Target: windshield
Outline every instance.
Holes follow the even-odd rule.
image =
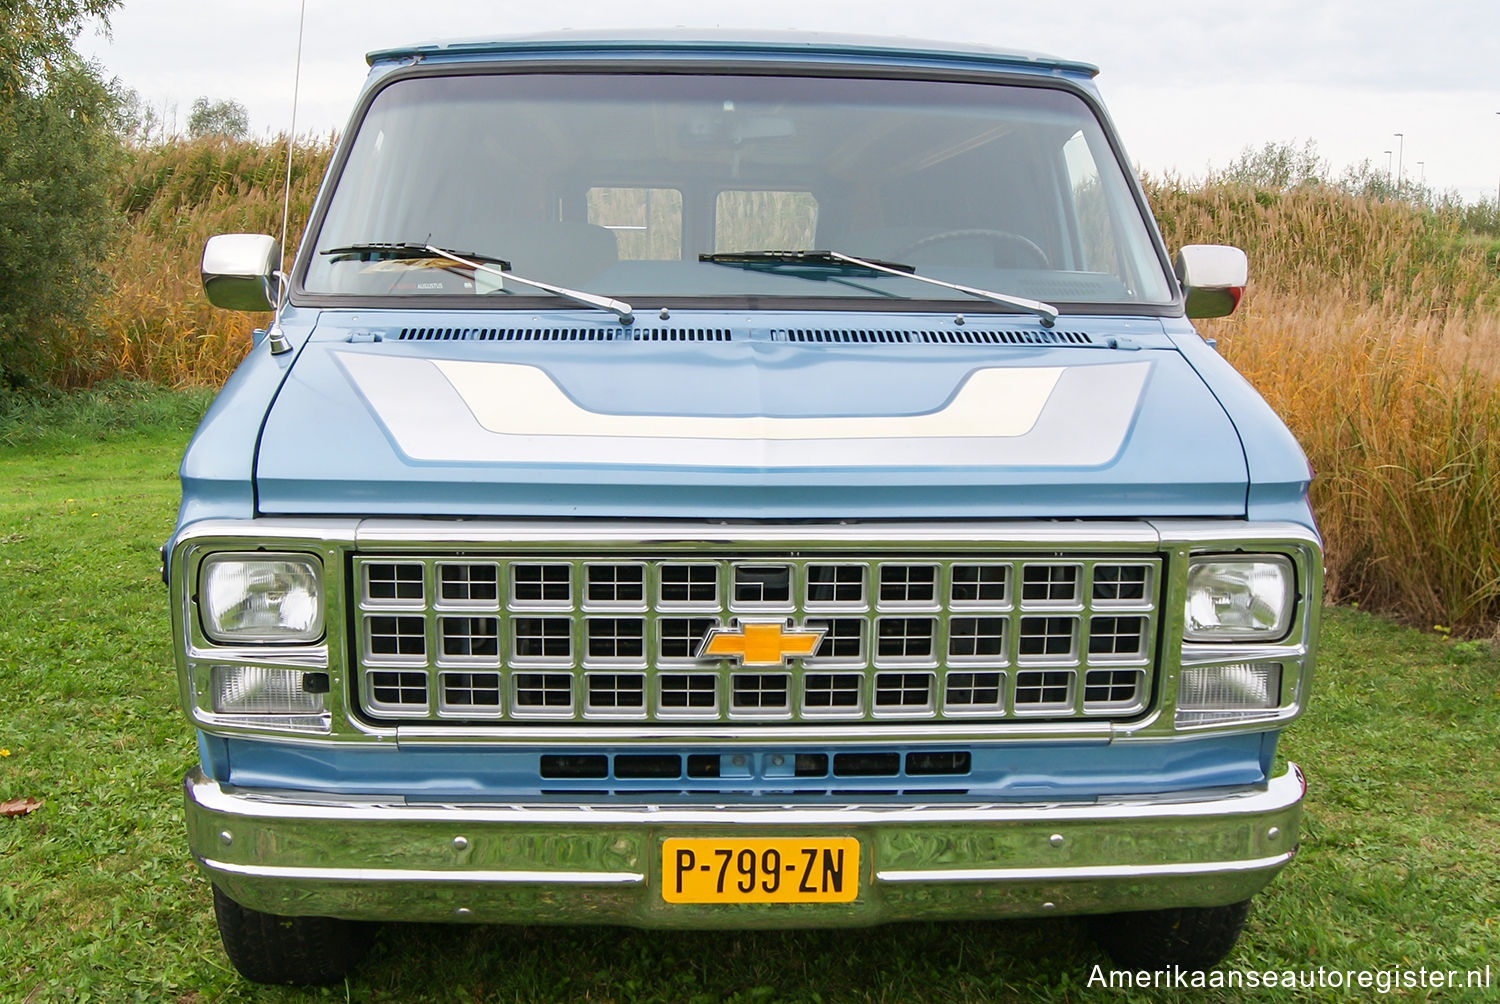
[[[364,117],[334,191],[302,283],[309,293],[352,296],[445,295],[484,299],[543,296],[540,290],[436,256],[382,251],[381,247],[434,245],[509,263],[518,276],[611,297],[740,305],[753,298],[878,300],[899,306],[962,296],[896,272],[830,268],[731,267],[699,256],[752,251],[825,251],[901,265],[944,282],[1061,304],[1170,303],[1171,289],[1124,175],[1091,108],[1074,93],[1054,88],[898,79],[672,74],[496,74],[407,78],[383,88]]]

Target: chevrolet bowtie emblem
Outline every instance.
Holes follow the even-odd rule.
[[[743,622],[734,627],[718,627],[711,629],[700,651],[699,656],[737,659],[743,666],[782,666],[788,658],[807,657],[815,652],[825,632],[825,628],[789,628],[785,622]]]

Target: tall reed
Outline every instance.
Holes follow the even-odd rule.
[[[130,173],[118,184],[116,199],[130,226],[106,268],[114,289],[100,304],[93,327],[64,336],[56,347],[53,382],[64,387],[88,386],[110,377],[129,377],[173,386],[220,385],[248,349],[251,328],[267,323],[268,315],[247,315],[212,309],[201,289],[200,264],[204,242],[214,234],[237,232],[279,234],[287,149],[284,138],[265,141],[231,141],[215,138],[176,142],[134,152]],[[333,146],[331,138],[298,142],[293,153],[288,255],[304,225]]]

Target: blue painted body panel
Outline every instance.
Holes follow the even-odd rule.
[[[559,311],[545,316],[466,312],[451,320],[431,312],[327,312],[267,420],[258,466],[259,511],[269,514],[692,517],[779,519],[1244,516],[1247,481],[1240,440],[1223,410],[1161,332],[1160,321],[1100,317],[1066,318],[1068,327],[1130,348],[1063,346],[794,344],[772,340],[774,330],[829,323],[828,314],[759,314],[748,327],[744,315],[674,314],[674,325],[737,328],[735,341],[691,344],[636,342],[403,342],[392,340],[403,326],[599,325],[598,313]],[[945,465],[940,455],[928,466],[803,468],[661,467],[645,470],[631,465],[433,462],[404,456],[383,420],[336,363],[338,353],[401,358],[521,363],[542,368],[579,406],[606,414],[808,417],[919,413],[940,406],[970,372],[983,367],[1079,367],[1149,360],[1152,370],[1137,410],[1109,418],[1128,427],[1120,453],[1105,465]],[[841,315],[840,325],[933,327],[952,318]],[[1009,330],[1028,323],[1007,315],[997,320]],[[1099,428],[1079,425],[1078,437],[1099,435]]]
[[[254,490],[255,455],[261,426],[300,349],[308,341],[319,313],[288,308],[283,315],[284,330],[293,346],[293,351],[273,356],[262,333],[258,333],[248,353],[216,396],[187,448],[179,469],[182,491],[178,527],[206,518],[250,518],[256,514]]]
[[[1274,736],[1251,734],[1160,743],[1067,742],[954,746],[973,753],[968,775],[798,778],[790,776],[791,751],[744,744],[677,749],[665,744],[651,748],[569,747],[506,748],[467,744],[462,748],[389,744],[355,749],[290,745],[254,740],[204,738],[204,770],[219,782],[248,787],[366,795],[398,795],[417,800],[507,799],[533,797],[540,791],[561,796],[609,789],[621,795],[672,792],[689,801],[711,802],[725,793],[766,797],[863,792],[871,796],[911,791],[981,800],[1089,799],[1112,794],[1138,794],[1257,784],[1266,781],[1274,751]],[[718,778],[664,780],[541,780],[538,773],[541,754],[595,754],[616,752],[673,752],[722,755],[727,773]],[[850,751],[848,746],[808,744],[794,752],[832,755]],[[928,751],[935,747],[879,746],[882,752]],[[745,757],[744,768],[730,766],[729,757]]]
[[[1292,522],[1316,529],[1307,495],[1314,474],[1297,440],[1261,396],[1223,357],[1202,339],[1185,319],[1167,322],[1167,335],[1217,398],[1238,429],[1245,453],[1249,479],[1246,516],[1253,520]]]

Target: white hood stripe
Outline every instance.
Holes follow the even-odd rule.
[[[1033,427],[1064,369],[1060,367],[990,368],[974,371],[945,406],[926,414],[846,417],[726,417],[671,415],[608,414],[586,410],[571,400],[541,368],[517,364],[436,360],[432,363],[449,381],[482,427],[491,432],[510,435],[785,441],[1012,436],[1023,435]]]
[[[1152,365],[1149,361],[1055,367],[991,367],[973,371],[945,407],[927,413],[862,417],[744,417],[607,414],[579,407],[543,370],[532,366],[393,358],[357,352],[335,352],[337,362],[402,454],[415,462],[741,469],[1020,467],[1101,467],[1120,452],[1139,407]]]

